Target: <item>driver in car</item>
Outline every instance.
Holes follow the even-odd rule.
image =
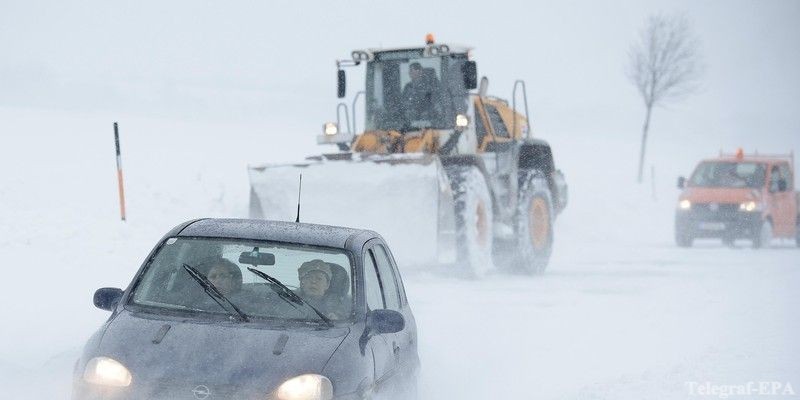
[[[331,269],[326,262],[316,259],[304,263],[299,267],[298,272],[300,287],[297,291],[297,294],[328,317],[332,319],[339,319],[345,317],[345,309],[341,299],[334,296],[330,293],[332,274]]]
[[[223,258],[219,258],[203,265],[202,269],[206,270],[206,276],[211,283],[225,296],[229,296],[239,291],[242,286],[242,276],[240,268],[234,263]]]

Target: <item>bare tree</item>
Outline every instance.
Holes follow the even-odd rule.
[[[664,15],[650,16],[645,27],[641,30],[638,40],[633,43],[629,51],[629,67],[627,75],[641,95],[646,107],[646,114],[643,126],[641,148],[638,169],[638,183],[643,181],[643,168],[646,145],[652,110],[654,106],[661,105],[680,99],[694,92],[698,87],[702,72],[701,57],[699,51],[699,41],[694,37],[689,20],[682,14],[668,16]]]

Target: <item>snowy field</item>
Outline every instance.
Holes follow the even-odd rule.
[[[556,243],[550,267],[543,277],[494,274],[478,281],[466,281],[423,270],[403,270],[408,296],[419,323],[423,398],[427,399],[537,398],[542,399],[680,399],[690,397],[688,382],[738,386],[751,381],[791,382],[800,393],[800,318],[796,317],[800,296],[800,251],[789,241],[758,252],[743,242],[731,249],[714,242],[701,242],[693,249],[679,249],[673,245],[671,226],[676,195],[674,177],[688,172],[697,157],[715,152],[715,148],[684,151],[678,143],[655,141],[665,162],[654,187],[632,185],[635,143],[608,140],[590,132],[581,136],[547,135],[570,186],[571,202],[556,224]],[[102,286],[125,287],[148,251],[166,230],[184,220],[204,216],[245,216],[247,205],[247,163],[292,161],[319,149],[311,145],[312,134],[301,140],[282,140],[287,124],[280,120],[220,124],[0,107],[0,131],[6,143],[0,150],[0,250],[5,266],[0,298],[3,327],[0,344],[0,384],[4,399],[68,399],[72,367],[85,340],[109,315],[90,304],[93,291]],[[119,222],[111,125],[120,120],[129,222]]]

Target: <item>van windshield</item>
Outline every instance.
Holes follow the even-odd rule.
[[[766,169],[764,163],[746,162],[712,161],[707,161],[699,164],[692,175],[689,181],[689,186],[696,187],[714,187],[737,188],[760,188],[765,185]]]
[[[255,273],[250,268],[265,273],[290,289],[305,302],[321,312],[330,320],[350,319],[352,308],[352,260],[344,250],[258,241],[202,238],[168,238],[147,267],[141,279],[133,291],[132,304],[156,310],[191,313],[199,316],[228,315],[233,314],[228,303],[212,296],[200,281],[208,282],[248,318],[265,318],[287,320],[305,320],[318,322],[320,318],[313,309],[293,300],[274,283]],[[192,272],[201,274],[199,279]]]

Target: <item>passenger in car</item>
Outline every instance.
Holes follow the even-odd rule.
[[[329,264],[319,259],[315,259],[304,263],[299,267],[298,272],[300,287],[296,293],[328,317],[332,319],[340,319],[346,317],[347,311],[346,307],[341,296],[337,296],[331,285],[333,277],[333,273]]]
[[[237,292],[242,288],[242,274],[240,268],[232,262],[223,258],[219,258],[203,264],[204,270],[208,279],[223,295],[228,296]]]

